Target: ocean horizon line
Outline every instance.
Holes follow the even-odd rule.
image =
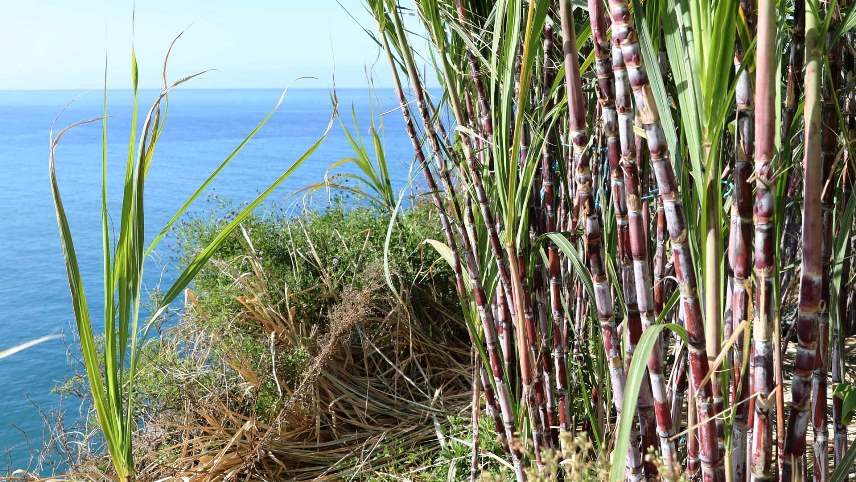
[[[293,86],[291,87],[178,87],[172,90],[177,91],[283,91],[287,90],[292,91],[327,91],[334,90],[334,87],[313,87]],[[18,89],[0,88],[0,93],[27,92],[27,93],[48,92],[78,92],[103,91],[103,88],[86,88],[28,89],[24,88]],[[375,86],[343,86],[335,87],[336,90],[393,90],[394,86]],[[158,91],[162,89],[155,87],[138,88],[138,91],[144,92]],[[107,91],[129,92],[134,89],[128,88],[108,88]],[[430,86],[429,90],[439,89],[439,86]]]

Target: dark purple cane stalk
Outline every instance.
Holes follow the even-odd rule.
[[[573,20],[571,16],[571,8],[568,0],[559,0],[560,12],[569,118],[568,126],[574,161],[576,188],[580,218],[584,223],[587,262],[593,283],[596,308],[602,331],[602,340],[609,368],[615,408],[620,418],[622,401],[624,397],[625,372],[622,360],[620,342],[615,323],[612,295],[603,259],[602,232],[599,215],[592,196],[592,176],[587,148],[588,136],[585,131],[585,101],[582,90]],[[642,457],[639,450],[637,437],[634,433],[631,437],[627,462],[630,480],[642,480]]]
[[[844,339],[848,333],[847,321],[856,321],[856,313],[848,312],[849,308],[856,308],[852,281],[847,283],[851,279],[855,238],[851,232],[846,244],[840,274],[841,281],[838,299],[838,320],[832,327],[830,363],[833,386],[837,387],[843,380],[844,369],[843,348]],[[834,435],[834,467],[840,466],[848,448],[847,427],[843,421],[843,398],[839,392],[834,391],[832,403],[832,419]],[[853,194],[854,180],[853,167],[853,159],[849,150],[843,150],[842,161],[844,165],[841,176],[841,183],[843,192],[842,201],[850,198]],[[848,132],[856,132],[856,92],[844,93],[843,107],[844,127]],[[842,74],[846,78],[856,73],[856,59],[852,50],[845,48],[842,58]],[[841,1],[841,10],[846,12],[852,3],[851,0]],[[851,46],[854,40],[851,32],[846,39]],[[839,225],[839,230],[845,227]]]
[[[800,83],[804,57],[804,25],[805,7],[804,0],[794,0],[794,22],[790,45],[787,77],[785,95],[785,104],[782,114],[782,138],[785,145],[790,146],[790,131],[796,111],[799,99]],[[793,149],[786,149],[789,155]]]
[[[504,290],[500,287],[498,287],[495,294],[497,302],[497,310],[496,324],[499,335],[499,341],[502,353],[504,364],[504,368],[510,379],[514,379],[516,367],[514,356],[514,330],[512,324],[508,301],[505,298]]]
[[[504,296],[496,298],[498,311],[503,317],[513,312],[507,305],[511,299],[510,278],[508,271],[508,265],[503,256],[503,251],[498,236],[493,214],[483,184],[479,162],[473,153],[479,141],[463,135],[462,145],[468,169],[466,173],[471,180],[479,206],[489,240],[489,246],[498,270],[500,280],[499,284]],[[475,63],[473,82],[476,86],[478,100],[483,116],[487,115],[487,119],[482,118],[482,127],[487,129],[491,132],[485,132],[486,139],[490,142],[492,127],[487,109],[487,103]],[[502,335],[500,339],[503,346],[503,352],[506,362],[506,370],[511,366],[508,362],[511,356],[509,332],[504,325],[498,331]],[[452,108],[456,121],[460,125],[466,125],[462,108],[454,92],[450,97]],[[449,191],[453,192],[448,174],[441,160],[440,168],[441,178]],[[458,10],[463,22],[466,20],[466,12],[463,6],[459,1]],[[442,53],[444,47],[441,41],[435,42]],[[424,105],[424,101],[420,104],[417,93],[417,105]],[[474,62],[474,56],[468,51]],[[432,139],[432,147],[436,147],[433,143]]]
[[[620,273],[619,278],[627,314],[626,325],[628,333],[625,355],[625,370],[629,367],[630,362],[643,330],[637,299],[638,291],[634,277],[634,265],[631,252],[631,236],[628,220],[628,204],[626,199],[624,174],[621,164],[621,158],[626,149],[619,142],[616,108],[616,90],[609,42],[605,38],[606,22],[600,0],[589,0],[588,5],[596,61],[595,66],[598,83],[598,99],[601,112],[602,127],[607,149],[607,159],[610,172],[611,195],[617,228],[617,243]],[[657,444],[657,427],[655,423],[654,402],[647,373],[639,394],[638,415],[643,444],[641,449],[644,455]],[[646,462],[644,468],[649,477],[656,477],[656,468],[652,463]],[[627,144],[627,153],[635,148],[635,137],[629,137]],[[624,114],[632,125],[632,109]]]
[[[649,246],[649,254],[653,245],[650,235],[651,219],[651,211],[649,191],[649,186],[651,179],[651,173],[647,166],[647,144],[643,136],[635,136],[635,157],[639,173],[639,191],[642,201],[643,225],[645,234],[644,239],[648,240]],[[634,125],[639,124],[640,129],[642,129],[637,117],[634,121]]]
[[[665,246],[668,239],[668,234],[663,203],[661,198],[657,196],[655,203],[656,208],[655,229],[656,236],[655,241],[655,253],[653,259],[653,268],[654,284],[653,288],[654,296],[654,309],[657,316],[661,314],[664,308],[667,298],[666,294],[668,281],[665,277],[666,275],[666,266],[667,262],[665,252]]]
[[[539,406],[541,417],[541,423],[544,429],[544,447],[555,450],[559,448],[559,432],[553,386],[554,382],[553,365],[551,354],[552,339],[548,336],[551,330],[547,312],[547,288],[549,284],[548,275],[542,257],[537,255],[532,258],[533,269],[531,273],[532,285],[532,310],[537,321],[538,332],[537,345],[538,380],[540,397]],[[543,159],[536,166],[530,190],[529,213],[529,235],[527,251],[532,252],[539,241],[538,237],[545,232],[545,208],[542,203]],[[546,48],[551,41],[552,29],[545,25],[542,35],[545,48],[544,60],[549,62],[549,49]]]
[[[820,35],[822,22],[817,11],[807,8],[805,20],[805,41],[806,57],[804,113],[805,120],[804,143],[804,190],[802,235],[803,239],[803,252],[800,282],[799,311],[796,330],[798,343],[792,379],[792,397],[786,437],[782,476],[783,480],[801,480],[804,474],[803,461],[806,445],[806,430],[809,420],[809,411],[811,403],[811,375],[816,363],[817,345],[819,340],[818,315],[821,308],[823,279],[822,238],[823,234],[821,200],[822,180],[822,149],[821,96],[820,89],[823,40]]]
[[[589,308],[587,296],[579,277],[575,277],[573,283],[574,292],[573,329],[574,336],[571,349],[571,366],[581,366],[583,363],[582,354],[585,349],[583,345],[584,339],[583,331],[586,325],[587,315]],[[582,381],[576,378],[579,371],[573,369],[574,381],[573,386],[582,386]],[[576,426],[575,417],[571,424],[572,428]],[[592,408],[596,406],[594,400],[590,400]],[[566,341],[568,336],[565,336]]]
[[[632,299],[638,308],[636,322],[641,321],[640,332],[653,324],[656,316],[644,212],[640,190],[639,160],[636,156],[636,144],[633,126],[635,115],[631,100],[631,93],[620,45],[615,43],[611,53],[606,42],[602,41],[601,46],[596,52],[598,64],[602,61],[610,64],[604,67],[598,66],[598,76],[601,77],[601,71],[615,79],[614,106],[617,111],[618,142],[620,151],[620,167],[618,161],[619,153],[610,153],[610,164],[613,174],[613,193],[622,183],[624,188],[621,196],[614,196],[616,219],[625,215],[619,211],[626,211],[626,237],[620,245],[632,256],[632,279],[626,281],[624,285],[632,285],[636,292],[625,292],[625,300]],[[663,364],[664,355],[662,344],[658,341],[647,361],[648,373],[640,394],[640,422],[644,420],[653,427],[652,420],[642,413],[643,401],[653,401],[653,417],[656,421],[656,433],[659,438],[660,454],[665,465],[671,468],[678,462],[673,439],[674,434],[669,396],[667,392]],[[589,4],[590,15],[601,17],[601,6],[599,0],[591,0]],[[642,333],[634,334],[635,327],[630,324],[631,338],[634,343]],[[593,23],[593,32],[597,43],[598,33]],[[601,87],[602,94],[611,92]],[[628,359],[631,352],[628,347]],[[619,236],[623,235],[620,227]]]
[[[754,428],[755,405],[754,370],[755,359],[754,354],[754,343],[750,343],[749,362],[749,371],[751,375],[749,378],[749,385],[748,389],[750,396],[747,402],[747,430],[746,437],[747,441],[746,456],[746,461],[751,461],[753,452]],[[750,466],[745,480],[751,480],[751,466]]]
[[[831,357],[831,371],[833,387],[843,382],[843,374],[844,370],[842,354],[843,350],[843,342],[846,332],[844,322],[848,317],[848,296],[842,289],[838,301],[838,323],[832,326]],[[837,391],[833,394],[832,407],[832,418],[834,434],[834,463],[836,467],[840,465],[848,447],[847,428],[843,421],[843,398]],[[846,247],[841,270],[841,286],[845,287],[847,282],[850,278],[852,260],[853,244],[848,242]],[[848,200],[853,190],[853,181],[852,168],[846,166],[842,175],[842,182],[846,195],[842,198]]]
[[[838,145],[838,116],[834,106],[833,92],[840,92],[841,44],[832,45],[828,58],[832,82],[824,82],[823,95],[823,131],[821,136],[823,169],[822,176],[823,187],[821,200],[823,228],[822,251],[821,258],[826,265],[822,275],[822,300],[818,316],[818,339],[816,361],[812,379],[812,405],[814,437],[813,470],[814,480],[825,482],[829,474],[828,453],[827,380],[829,365],[829,323],[830,287],[831,280],[833,231],[834,189],[835,183],[832,177]],[[833,12],[835,20],[838,15]]]
[[[702,480],[702,472],[701,463],[699,459],[700,454],[699,443],[698,416],[693,387],[689,384],[688,414],[687,421],[688,427],[686,436],[687,442],[686,476],[690,482],[696,482]]]
[[[791,144],[791,128],[800,97],[804,54],[805,30],[804,32],[805,7],[804,0],[794,0],[794,22],[791,38],[785,100],[785,105],[782,113],[783,165],[790,165],[793,154],[794,148]],[[795,260],[798,249],[799,236],[798,231],[800,213],[798,209],[789,209],[782,235],[782,264],[787,265]],[[790,175],[788,194],[791,198],[797,189],[800,176],[799,169],[794,169]],[[790,270],[783,273],[781,286],[783,294],[788,291],[795,274],[796,270]]]
[[[709,369],[706,350],[705,333],[700,304],[696,291],[696,282],[692,255],[687,244],[688,232],[682,204],[659,116],[645,69],[631,14],[624,0],[609,0],[610,14],[613,21],[613,37],[619,41],[639,114],[646,132],[651,164],[656,177],[659,193],[663,200],[667,223],[670,235],[675,275],[680,287],[682,301],[685,311],[685,321],[689,342],[690,381],[694,391],[699,422],[699,455],[703,480],[719,482],[725,479],[717,427],[713,390],[709,383],[700,383],[707,377]]]
[[[542,381],[543,385],[542,392],[545,398],[541,407],[542,411],[542,421],[544,428],[545,446],[556,451],[559,447],[559,423],[557,415],[556,399],[553,388],[555,381],[553,370],[553,360],[551,354],[552,338],[548,337],[552,329],[547,312],[547,297],[546,286],[549,282],[545,267],[539,264],[536,268],[535,276],[539,283],[534,296],[540,333],[540,352],[539,357],[540,369],[543,375]]]
[[[504,427],[502,418],[497,408],[498,407],[494,390],[487,373],[483,366],[480,364],[479,378],[481,383],[481,387],[484,392],[486,409],[489,415],[494,422],[494,429],[501,445],[506,453],[511,453],[508,443],[508,439]]]
[[[510,266],[513,298],[518,320],[523,320],[517,327],[518,351],[518,357],[525,401],[528,407],[531,424],[536,461],[541,465],[541,448],[543,444],[543,424],[539,416],[544,401],[543,384],[540,380],[541,373],[534,357],[537,345],[537,334],[534,317],[531,307],[531,292],[526,288],[525,267],[523,258],[518,256],[512,247],[506,250],[509,258],[512,262]],[[449,195],[456,219],[470,219],[463,216],[455,194],[455,188],[446,164],[446,159],[426,103],[426,94],[410,50],[402,47],[404,61],[414,92],[417,109],[421,116],[422,122],[434,156],[437,162],[440,177],[446,191]],[[464,260],[476,295],[477,307],[481,316],[491,318],[490,323],[491,329],[496,329],[490,311],[480,304],[488,302],[480,282],[478,265],[473,253],[472,245],[465,235],[460,233],[461,245]],[[406,34],[398,13],[394,12],[392,16],[399,40],[404,43]],[[473,160],[466,137],[463,144],[466,156]],[[437,47],[443,49],[441,42],[436,42]],[[461,113],[460,109],[456,107],[454,111]]]
[[[503,367],[497,344],[495,323],[487,303],[487,298],[481,286],[478,271],[474,265],[474,261],[467,236],[459,231],[463,248],[463,257],[467,262],[467,266],[473,286],[472,293],[484,331],[484,338],[491,367],[506,438],[509,442],[510,453],[518,482],[526,480],[521,463],[521,455],[516,443],[514,416],[510,394],[505,383]],[[462,300],[467,298],[455,236],[436,182],[424,155],[402,86],[385,32],[382,32],[381,38],[390,66],[396,94],[398,98],[408,134],[425,177],[428,188],[440,218],[441,226],[447,241],[448,248],[452,254],[452,266],[455,276],[458,295]],[[418,77],[413,77],[416,69],[408,69],[418,97],[423,120],[427,114]],[[398,24],[397,12],[393,12],[392,16]],[[431,136],[435,145],[437,136]],[[407,63],[410,68],[412,63]]]
[[[522,396],[527,406],[531,427],[535,459],[539,469],[543,467],[542,450],[549,446],[546,442],[545,418],[546,414],[543,373],[541,369],[543,365],[539,361],[540,334],[536,324],[532,293],[527,274],[528,257],[523,254],[527,252],[528,244],[532,234],[530,230],[530,237],[523,240],[524,247],[506,246],[507,256],[515,262],[511,263],[514,307],[517,314],[516,320],[522,320],[517,329],[518,346],[527,348],[518,350],[523,390]],[[524,169],[527,160],[530,140],[529,135],[529,126],[524,121],[520,127],[520,147],[518,160],[520,169]],[[517,73],[515,80],[515,95],[518,100],[529,93],[520,92],[523,48],[520,44],[516,63]],[[529,208],[530,219],[536,215],[530,199]],[[514,132],[510,132],[510,137],[514,137]]]
[[[474,146],[469,144],[469,136],[464,144],[465,155],[478,201],[480,210],[486,229],[490,248],[496,263],[500,280],[500,284],[504,292],[504,300],[512,300],[509,269],[495,225],[494,218],[484,187],[481,172],[482,167],[472,153]],[[471,68],[472,82],[475,88],[479,109],[481,126],[484,136],[488,143],[492,142],[493,130],[489,103],[483,87],[476,57],[468,47],[467,52],[468,61]],[[458,16],[462,25],[467,25],[467,12],[461,0],[456,0]],[[492,165],[491,149],[486,145],[484,151],[488,161],[488,166]],[[461,124],[460,108],[453,105],[457,123]]]
[[[497,301],[507,303],[511,299],[516,306],[511,312],[523,317],[522,322],[525,326],[526,344],[518,334],[520,353],[524,355],[519,357],[525,399],[530,411],[534,447],[536,459],[540,465],[542,446],[546,446],[545,427],[553,423],[552,392],[549,388],[544,386],[545,380],[549,383],[549,361],[544,357],[546,350],[546,342],[542,345],[535,323],[535,314],[532,308],[532,298],[530,290],[526,288],[525,263],[522,257],[517,258],[517,266],[523,273],[518,275],[516,284],[520,287],[517,297],[509,288],[513,284],[503,254],[492,212],[489,205],[481,177],[480,167],[472,151],[469,137],[465,136],[463,143],[463,151],[469,167],[468,174],[472,181],[487,230],[489,242],[500,276],[500,284],[503,288],[504,296]],[[463,125],[462,112],[455,95],[450,97],[457,122]],[[471,66],[473,70],[473,80],[477,85],[481,83],[477,67],[473,62],[473,56],[470,51]],[[458,14],[462,22],[466,22],[466,11],[458,1]],[[481,91],[479,102],[481,108],[487,109],[487,100]],[[443,176],[447,191],[452,192],[451,180],[447,176]],[[423,114],[423,120],[429,133],[428,118]],[[482,126],[492,130],[490,123],[482,121]],[[525,149],[521,147],[521,159],[525,158]],[[435,147],[435,157],[442,155]],[[511,355],[510,350],[505,350],[506,357]],[[499,306],[500,311],[507,313],[503,306]],[[529,144],[523,131],[524,143]],[[420,105],[418,92],[416,106]],[[506,343],[510,335],[506,331]],[[436,43],[442,48],[441,42]],[[542,346],[541,351],[536,348]],[[477,93],[482,89],[477,88]]]
[[[752,87],[748,69],[742,66],[744,50],[742,46],[735,52],[735,67],[738,76],[735,94],[737,115],[736,124],[736,152],[734,168],[734,189],[729,236],[728,261],[732,272],[730,304],[732,326],[737,327],[750,316],[751,300],[748,288],[751,280],[752,212],[753,208],[752,187],[749,180],[752,169],[751,160],[754,154]],[[732,430],[732,479],[741,482],[746,480],[747,431],[748,407],[744,400],[748,397],[748,366],[744,369],[743,357],[744,335],[739,334],[731,358],[734,375],[731,386],[731,401],[735,408]],[[741,6],[745,17],[748,21],[754,17],[750,2],[744,1]],[[750,20],[749,27],[751,35],[754,25]]]
[[[671,396],[670,405],[670,412],[672,420],[672,425],[674,429],[681,429],[682,414],[685,398],[685,394],[687,389],[686,364],[687,359],[685,346],[679,341],[675,346],[675,354],[672,372],[670,376]],[[677,459],[677,452],[675,456]]]
[[[553,322],[552,328],[553,342],[552,346],[557,396],[557,403],[560,432],[568,432],[570,428],[570,408],[568,402],[566,340],[563,334],[566,330],[565,315],[561,297],[562,286],[559,253],[554,243],[549,242],[547,246],[550,304]],[[556,220],[556,198],[554,184],[555,159],[554,155],[557,145],[555,126],[551,126],[546,138],[542,154],[542,167],[541,165],[545,231],[548,233],[557,231]],[[545,26],[544,57],[544,91],[548,111],[554,107],[555,102],[549,91],[556,77],[556,65],[552,58],[553,42],[552,26]]]
[[[775,274],[773,218],[774,213],[772,160],[774,152],[775,52],[776,24],[774,0],[760,0],[758,6],[755,108],[755,175],[756,186],[753,212],[754,230],[754,270],[756,282],[755,319],[753,325],[753,345],[752,382],[754,401],[754,418],[751,465],[751,480],[770,480],[774,477],[772,428],[773,350],[771,338],[774,319],[773,278]]]

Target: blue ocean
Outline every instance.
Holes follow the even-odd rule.
[[[62,334],[60,339],[49,341],[0,361],[0,470],[33,468],[47,430],[43,416],[60,410],[70,421],[81,415],[78,400],[63,400],[51,390],[74,373],[83,371],[77,357],[77,340],[48,177],[49,133],[74,122],[102,115],[102,91],[0,91],[0,350],[50,334]],[[154,156],[145,192],[147,237],[152,238],[207,176],[276,104],[280,90],[178,90],[171,94],[166,127]],[[290,90],[281,108],[190,210],[189,216],[216,215],[250,200],[263,190],[322,134],[333,112],[328,90]],[[99,328],[102,308],[100,222],[101,124],[79,126],[64,137],[57,150],[57,174],[76,245],[91,310]],[[413,155],[392,90],[338,90],[338,99],[346,123],[353,131],[350,106],[354,107],[364,136],[368,128],[372,94],[384,115],[384,143],[395,188],[405,187]],[[307,205],[323,205],[328,193],[316,192],[311,200],[297,193],[303,187],[323,180],[331,163],[354,154],[337,121],[326,141],[260,208],[261,213]],[[113,221],[117,222],[123,172],[127,155],[133,97],[131,91],[108,92],[109,195]],[[180,268],[173,238],[163,241],[146,266],[145,286],[148,291],[164,287]],[[140,92],[141,121],[156,91]]]

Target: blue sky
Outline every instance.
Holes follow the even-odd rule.
[[[335,62],[336,83],[341,87],[365,86],[365,67],[377,61],[378,48],[335,0],[137,0],[134,37],[140,70],[141,88],[159,87],[162,58],[170,41],[179,31],[186,30],[173,53],[169,75],[175,78],[205,69],[217,69],[191,84],[198,88],[330,87]],[[132,0],[35,0],[29,1],[5,2],[0,29],[0,89],[94,89],[102,86],[105,49],[108,55],[108,83],[113,88],[129,88]],[[360,0],[339,0],[366,27],[373,25]],[[380,63],[375,70],[377,84],[383,86],[389,83],[386,63]],[[315,76],[318,80],[294,80],[302,76]]]

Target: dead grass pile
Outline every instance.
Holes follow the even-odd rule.
[[[330,480],[357,479],[399,463],[403,454],[436,449],[441,422],[449,414],[465,411],[470,401],[469,352],[463,338],[437,336],[442,324],[461,325],[452,317],[425,319],[410,304],[389,294],[381,270],[374,266],[364,272],[362,288],[349,288],[341,293],[341,300],[328,310],[326,329],[305,325],[290,312],[282,313],[261,288],[267,278],[260,263],[252,262],[253,270],[234,277],[242,310],[235,319],[212,330],[203,309],[191,292],[187,295],[187,318],[163,336],[157,351],[180,353],[177,363],[152,368],[162,373],[163,390],[176,390],[180,404],[147,412],[138,436],[140,480],[154,480],[177,477],[189,480]],[[268,340],[267,364],[244,358],[239,352],[214,354],[230,331],[245,331],[249,326]],[[303,350],[310,352],[294,373],[280,373],[277,358]],[[273,380],[276,392],[273,411],[258,409],[263,387]],[[95,462],[78,466],[90,478],[98,478]],[[260,372],[258,366],[270,368],[269,373]],[[218,382],[203,382],[213,376]],[[451,326],[449,333],[463,328]],[[272,418],[259,412],[273,412]]]

